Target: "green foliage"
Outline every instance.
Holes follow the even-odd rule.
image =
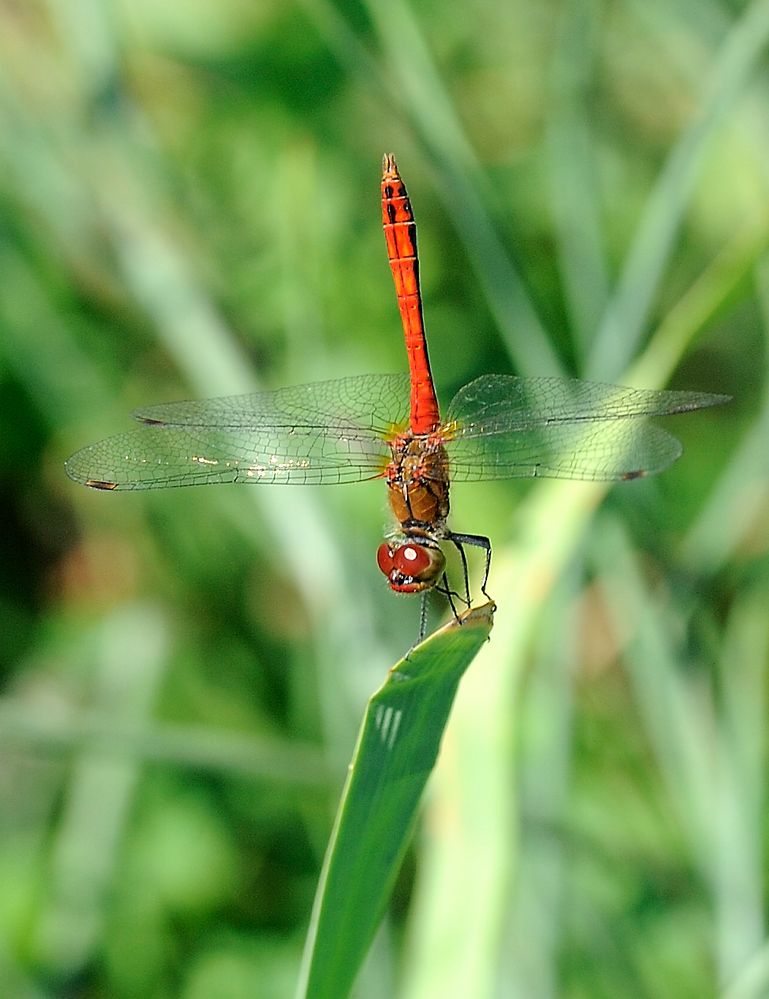
[[[452,490],[452,526],[492,537],[495,632],[461,682],[413,843],[356,990],[363,997],[723,996],[756,999],[769,991],[766,933],[766,683],[769,581],[769,300],[766,91],[769,2],[563,0],[561,4],[266,2],[68,3],[32,0],[0,7],[0,533],[0,659],[4,681],[0,711],[0,994],[15,997],[283,997],[294,989],[332,818],[364,705],[417,633],[418,606],[389,593],[373,562],[385,517],[382,487],[176,490],[141,496],[90,493],[65,479],[63,460],[80,446],[130,427],[126,414],[141,405],[404,368],[403,348],[379,222],[379,161],[394,150],[416,209],[433,366],[443,402],[483,372],[570,373],[633,385],[731,393],[732,405],[675,419],[684,457],[662,477],[611,487],[557,482],[466,484]]]
[[[390,671],[383,687],[369,700],[330,841],[318,889],[305,955],[306,965],[300,994],[317,999],[347,995],[387,905],[413,827],[422,793],[434,766],[450,710],[462,676],[489,635],[493,619],[493,603],[466,612],[412,650]]]

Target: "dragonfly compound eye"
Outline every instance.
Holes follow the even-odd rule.
[[[382,542],[377,549],[377,564],[382,573],[389,577],[395,569],[394,558],[394,545]]]
[[[434,563],[433,554],[437,552],[440,557],[441,554],[438,549],[433,549],[417,544],[405,544],[394,550],[393,559],[396,567],[405,575],[417,578],[422,578],[424,574],[430,570]]]
[[[439,548],[417,543],[410,542],[403,544],[384,543],[378,547],[377,562],[381,571],[387,576],[390,587],[397,592],[415,593],[429,588],[435,584],[445,568],[445,559],[442,552]]]

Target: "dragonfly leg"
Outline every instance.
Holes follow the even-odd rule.
[[[455,597],[462,599],[455,591],[450,590],[445,571],[442,576],[442,585],[437,585],[433,587],[435,591],[447,597],[454,617],[459,623],[460,619],[454,601]],[[417,644],[425,639],[428,609],[429,591],[426,590],[421,593],[420,614],[420,622],[418,639]]]
[[[462,540],[453,535],[450,538],[459,553],[462,562],[465,597],[463,598],[468,609],[471,605],[471,600],[469,584],[469,571],[467,559]]]
[[[455,591],[451,590],[449,586],[448,577],[444,571],[442,578],[442,585],[436,586],[435,590],[443,595],[448,599],[454,617],[459,623],[460,619],[454,600],[455,597],[461,600],[464,599]]]
[[[427,590],[421,593],[420,610],[420,619],[418,641],[419,644],[424,640],[426,632],[427,614]]]
[[[485,566],[481,591],[488,600],[492,599],[486,588],[489,576],[491,561],[491,544],[489,538],[484,536],[450,532],[447,537],[457,548],[461,555],[463,563],[465,578],[465,585],[468,598],[468,606],[470,606],[470,600],[467,563],[463,545],[468,544],[483,549],[485,553]]]

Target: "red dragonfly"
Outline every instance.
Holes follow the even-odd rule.
[[[667,432],[646,422],[646,418],[696,410],[728,401],[729,396],[688,391],[650,391],[555,377],[522,378],[506,375],[484,375],[459,390],[442,420],[431,372],[424,329],[414,214],[393,155],[384,156],[381,189],[384,233],[404,331],[410,374],[362,375],[255,394],[149,406],[133,414],[145,426],[83,448],[66,461],[66,470],[72,479],[100,490],[139,490],[218,483],[335,484],[383,478],[398,528],[378,549],[377,561],[392,590],[403,593],[425,592],[435,587],[452,599],[440,543],[449,542],[460,551],[465,574],[465,603],[470,603],[464,544],[477,545],[486,552],[482,593],[486,594],[492,547],[485,536],[456,533],[448,528],[450,482],[539,476],[584,480],[627,480],[663,470],[680,456],[681,444]]]

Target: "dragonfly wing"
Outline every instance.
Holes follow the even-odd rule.
[[[266,425],[275,427],[322,430],[332,435],[345,429],[364,429],[385,434],[406,424],[408,417],[409,395],[409,379],[407,374],[363,375],[284,388],[278,390],[204,400],[179,402],[142,407],[132,415],[143,422],[167,426],[213,427],[219,429],[260,428]]]
[[[583,420],[611,420],[650,416],[661,416],[701,409],[729,401],[730,396],[700,392],[638,389],[576,379],[552,377],[523,378],[503,375],[487,375],[477,379],[462,388],[453,399],[449,411],[449,420],[458,419],[462,424],[462,433],[474,433],[476,425],[482,425],[483,432],[497,432],[518,429],[536,425]]]
[[[451,478],[455,481],[534,476],[603,481],[627,479],[660,471],[677,459],[682,451],[679,441],[663,430],[645,422],[645,417],[689,411],[728,401],[726,396],[692,392],[648,391],[569,379],[549,378],[522,379],[511,376],[484,376],[462,388],[451,404],[446,425]]]
[[[447,445],[451,481],[464,481],[524,477],[545,477],[597,481],[630,479],[661,471],[677,459],[682,449],[679,441],[663,429],[635,421],[608,425],[594,421],[585,421],[579,424],[561,424],[485,436],[463,437],[450,441]]]
[[[150,425],[106,439],[77,451],[65,464],[70,478],[95,488],[135,490],[218,483],[332,484],[360,481],[380,476],[389,457],[388,445],[369,431],[348,429],[335,435],[324,429],[263,427],[257,430]]]
[[[359,481],[381,475],[390,454],[385,438],[408,419],[408,375],[370,375],[316,383],[269,392],[147,407],[134,414],[147,426],[88,446],[71,457],[66,464],[67,473],[77,481],[102,489],[145,489],[224,482],[325,484]]]

